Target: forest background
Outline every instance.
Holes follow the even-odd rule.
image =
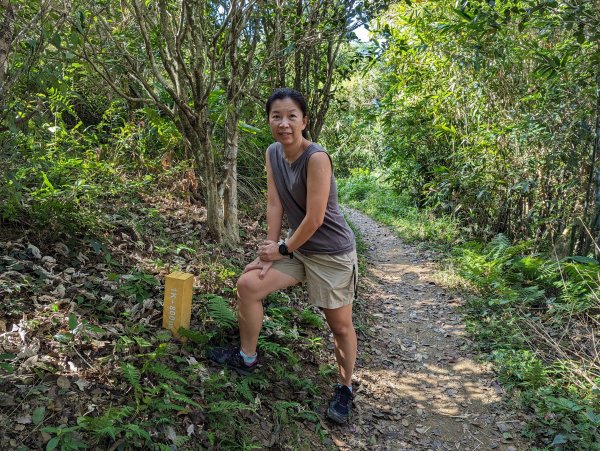
[[[223,338],[234,322],[232,287],[244,259],[234,251],[259,239],[264,219],[264,149],[272,141],[264,120],[264,101],[274,88],[288,85],[305,93],[309,102],[309,134],[332,154],[343,200],[395,227],[400,235],[446,252],[447,285],[471,292],[465,313],[472,336],[531,419],[528,435],[541,447],[592,449],[598,445],[600,361],[598,352],[600,221],[600,6],[597,0],[553,1],[376,2],[299,0],[292,2],[165,1],[0,1],[0,210],[2,251],[0,287],[3,325],[46,336],[34,351],[10,350],[8,329],[0,358],[5,385],[17,379],[33,386],[48,373],[60,374],[61,361],[30,362],[34,355],[75,356],[84,345],[105,368],[101,379],[123,381],[130,387],[129,400],[93,416],[82,413],[63,423],[49,422],[50,410],[34,405],[17,443],[33,440],[29,426],[42,430],[47,448],[119,442],[156,447],[191,436],[170,423],[164,399],[202,414],[207,446],[251,446],[253,441],[235,415],[257,408],[249,389],[267,384],[264,380],[241,382],[229,398],[221,390],[226,382],[215,375],[183,380],[183,368],[168,365],[169,340],[134,322],[159,296],[158,276],[175,267],[201,274],[202,319],[187,337],[199,346]],[[319,348],[316,335],[300,351],[291,345],[295,324],[318,327],[321,319],[308,308],[300,313],[274,307],[272,328],[277,339],[262,336],[261,349],[285,357],[291,367],[298,364],[297,353]],[[64,263],[65,268],[96,264],[97,280],[84,280],[80,292],[65,295],[65,285],[49,274]],[[272,407],[278,422],[312,421],[321,440],[324,436],[313,411],[297,403],[278,401]],[[114,317],[123,325],[109,351],[98,344]],[[26,263],[54,247],[63,257],[45,261],[46,266]],[[294,380],[284,365],[277,376],[316,393],[316,387],[305,380]],[[368,41],[358,41],[354,32],[363,25],[372,30]],[[151,390],[141,381],[158,380]],[[194,397],[202,386],[202,403]]]

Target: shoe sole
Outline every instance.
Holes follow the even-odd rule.
[[[248,376],[252,374],[255,370],[255,368],[253,367],[249,367],[249,369],[245,369],[233,366],[227,365],[224,366],[235,371],[239,374],[238,375],[244,376]]]
[[[328,408],[327,413],[327,417],[331,420],[340,425],[349,423],[349,421],[350,415],[349,415],[345,417],[338,414],[330,408]]]
[[[211,362],[219,367],[224,368],[229,368],[227,369],[233,370],[239,375],[244,376],[248,376],[252,374],[256,369],[256,365],[253,365],[253,366],[246,369],[224,363],[221,363],[215,360],[211,359],[210,358],[210,362]]]

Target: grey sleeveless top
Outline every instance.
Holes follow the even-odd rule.
[[[269,146],[268,153],[274,180],[283,208],[292,232],[299,226],[306,214],[307,186],[307,176],[308,164],[310,156],[317,152],[326,152],[323,148],[315,143],[311,143],[297,160],[290,164],[285,159],[283,148],[280,143],[276,142]],[[333,255],[346,253],[355,249],[355,238],[353,233],[344,218],[338,204],[338,194],[334,176],[332,171],[329,196],[323,223],[311,237],[300,247],[300,251],[307,254],[329,254]]]

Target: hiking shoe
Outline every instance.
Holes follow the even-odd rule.
[[[352,409],[353,395],[349,388],[345,385],[337,384],[335,388],[334,395],[330,403],[327,412],[327,417],[338,424],[343,424],[348,422]]]
[[[251,365],[246,365],[239,351],[240,351],[239,347],[233,346],[229,346],[227,347],[216,347],[208,351],[208,358],[218,364],[235,370],[238,374],[244,376],[252,374],[257,367],[258,359]]]

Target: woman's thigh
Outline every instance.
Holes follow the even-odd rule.
[[[300,283],[300,281],[294,277],[271,267],[263,277],[259,279],[260,269],[251,270],[245,273],[238,279],[237,286],[240,299],[258,300],[262,299],[272,292],[286,288]]]

